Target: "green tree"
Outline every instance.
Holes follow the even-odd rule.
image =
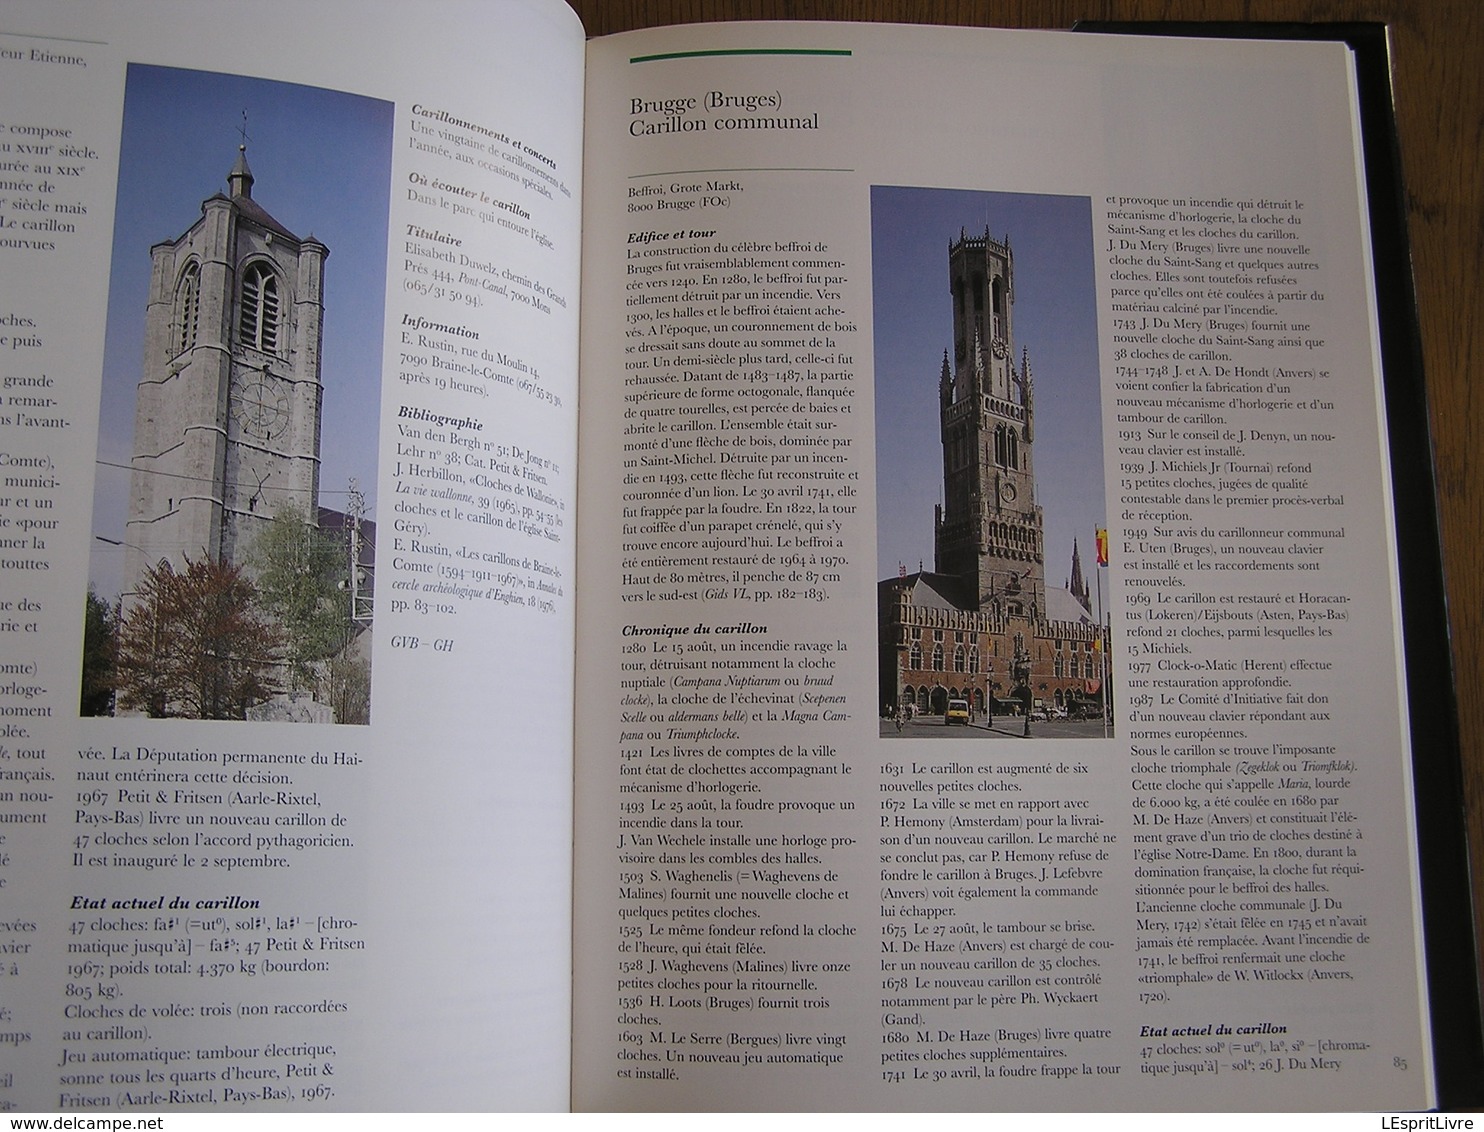
[[[244,719],[247,708],[274,693],[272,673],[282,651],[282,636],[277,627],[262,619],[255,606],[255,588],[238,567],[208,559],[188,560],[180,573],[164,560],[143,574],[135,599],[119,626],[116,667],[119,708],[159,716],[217,719]]]
[[[292,687],[302,690],[316,690],[324,673],[324,663],[341,651],[351,638],[349,600],[343,588],[349,566],[346,550],[335,537],[310,524],[298,508],[290,504],[279,507],[270,523],[256,537],[250,558],[261,605],[279,625],[285,640],[284,658]]]
[[[118,619],[116,609],[103,600],[90,585],[86,598],[80,703],[80,714],[84,716],[104,716],[112,714],[114,697],[115,663],[117,648]]]
[[[364,659],[342,653],[331,659],[327,666],[325,681],[326,700],[333,711],[336,723],[364,725],[370,723],[370,664]]]

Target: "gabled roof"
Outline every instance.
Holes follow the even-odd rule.
[[[1047,605],[1046,616],[1047,620],[1090,624],[1095,624],[1095,619],[1074,595],[1068,590],[1047,587],[1046,600]]]
[[[958,579],[948,575],[920,571],[912,574],[883,580],[879,585],[884,588],[889,587],[895,590],[905,588],[910,590],[910,598],[914,605],[953,611],[964,611],[968,608],[961,604],[956,596],[959,588]]]
[[[239,197],[232,200],[241,216],[277,235],[285,237],[296,243],[304,242],[274,218],[253,199],[246,197]]]
[[[878,583],[880,591],[908,589],[913,605],[952,611],[970,611],[971,607],[959,598],[960,582],[955,576],[921,571],[883,580]],[[1067,590],[1048,587],[1046,591],[1047,608],[1043,615],[1045,620],[1089,624],[1093,624],[1095,619],[1074,595]]]
[[[237,209],[239,216],[259,227],[297,243],[305,242],[279,222],[251,197],[252,187],[255,179],[246,161],[246,148],[243,144],[238,150],[237,159],[227,177],[230,195],[219,192],[207,199],[228,201]]]

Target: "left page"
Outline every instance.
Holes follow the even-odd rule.
[[[134,1108],[262,1111],[565,1108],[568,1099],[573,476],[583,32],[564,3],[303,5],[272,1],[241,8],[183,3],[8,4],[0,22],[0,752],[0,1013],[6,1049],[0,1109],[103,1113]]]

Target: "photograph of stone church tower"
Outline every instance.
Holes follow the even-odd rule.
[[[322,392],[320,359],[327,246],[312,237],[297,237],[255,201],[245,145],[240,145],[222,191],[204,199],[199,218],[178,237],[151,247],[151,275],[142,376],[138,386],[124,560],[124,604],[135,599],[145,572],[164,559],[179,569],[189,557],[244,563],[254,542],[280,509],[291,508],[310,521],[318,520]]]
[[[879,693],[885,737],[949,735],[948,724],[985,736],[1103,737],[1111,725],[1106,642],[1097,582],[1097,530],[1105,525],[1090,210],[1087,199],[878,187],[873,194],[873,272],[877,369]]]
[[[126,95],[102,402],[82,712],[271,721],[364,723],[368,721],[374,584],[376,448],[390,162],[390,106],[346,94],[203,72],[131,66]]]

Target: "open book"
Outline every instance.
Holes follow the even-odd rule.
[[[1447,704],[1445,666],[1408,691],[1399,555],[1428,499],[1395,504],[1352,57],[1343,44],[1177,40],[808,23],[676,27],[588,42],[565,4],[299,5],[9,4],[0,22],[0,1044],[0,1107],[96,1114],[131,1109],[1377,1109],[1463,1103],[1478,1077],[1478,1017],[1464,906],[1442,919],[1422,845],[1456,820],[1418,801],[1450,747],[1415,744],[1417,705]]]

